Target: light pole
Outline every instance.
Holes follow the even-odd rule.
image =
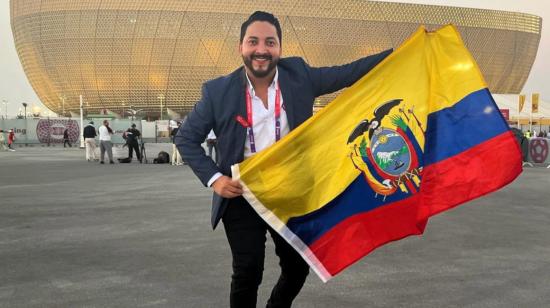
[[[64,118],[65,114],[65,99],[66,99],[65,95],[62,95],[60,98],[62,102],[62,115]]]
[[[47,117],[48,123],[47,121],[48,125],[48,134],[47,145],[49,148],[51,141],[51,124],[50,120],[51,114],[51,110],[48,109],[48,119]]]
[[[136,113],[133,104],[131,107],[130,105],[131,115],[131,121],[135,121],[135,117]]]
[[[24,117],[26,120],[27,116],[27,110],[26,112],[28,104],[24,102],[22,104],[24,108]]]
[[[160,120],[163,120],[163,101],[165,97],[163,94],[160,94],[158,97],[158,98],[160,101]]]
[[[28,104],[25,102],[22,103],[22,104],[24,108],[24,112],[25,126],[25,130],[28,131],[27,112],[27,108]],[[28,135],[26,133],[25,135],[25,146],[27,146],[28,139]]]
[[[8,101],[4,99],[3,101],[2,99],[2,102],[5,107],[5,119],[9,118],[8,117],[7,113],[7,109]]]
[[[125,116],[125,103],[126,102],[122,101],[122,117],[124,120]]]

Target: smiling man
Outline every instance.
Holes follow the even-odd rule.
[[[238,181],[231,179],[231,165],[238,163],[272,145],[306,120],[312,115],[314,101],[316,97],[337,91],[353,84],[386,57],[391,51],[387,51],[340,66],[316,68],[310,66],[301,58],[294,57],[280,59],[282,51],[282,32],[278,19],[270,13],[256,11],[241,26],[239,50],[245,65],[228,75],[206,82],[202,89],[202,97],[176,135],[175,142],[181,154],[204,185],[213,188],[212,215],[213,228],[222,220],[233,258],[233,271],[230,295],[230,307],[256,307],[257,291],[262,279],[264,263],[266,235],[268,231],[274,240],[276,254],[280,259],[281,275],[268,300],[267,307],[290,307],[303,285],[309,272],[309,266],[294,249],[262,220],[242,196],[243,191]],[[219,159],[217,164],[207,155],[201,145],[212,128],[217,137]]]

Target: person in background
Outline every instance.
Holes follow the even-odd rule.
[[[138,141],[141,136],[141,135],[140,131],[136,128],[136,124],[132,123],[130,128],[127,130],[126,135],[126,140],[128,147],[129,154],[128,155],[131,161],[133,157],[133,151],[135,151],[137,159],[140,161],[141,164],[142,160]]]
[[[63,135],[64,149],[68,143],[69,147],[72,147],[72,144],[70,142],[68,129],[66,128],[64,131]]]
[[[171,164],[174,165],[179,166],[184,164],[181,155],[177,149],[176,145],[174,141],[174,138],[177,132],[181,126],[181,121],[177,121],[177,127],[173,128],[170,135],[171,135],[172,143],[172,149]]]
[[[113,133],[113,131],[109,126],[109,122],[108,120],[104,120],[102,125],[99,129],[100,152],[100,164],[104,164],[105,151],[106,152],[107,152],[110,162],[110,164],[114,164],[113,158],[111,137]]]
[[[13,143],[16,138],[15,139],[15,134],[13,130],[14,129],[10,129],[8,135],[8,147],[9,151],[15,151],[15,149],[13,149]]]
[[[4,151],[8,150],[8,148],[6,144],[6,141],[3,130],[0,129],[0,150]]]
[[[96,129],[95,129],[93,120],[92,122],[91,120],[88,125],[86,125],[83,131],[83,135],[85,143],[86,151],[86,159],[89,163],[92,160],[96,161],[97,159],[95,151],[96,149],[96,145],[95,138],[97,135]]]

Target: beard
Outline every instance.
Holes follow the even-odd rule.
[[[267,76],[274,70],[277,65],[279,58],[275,57],[274,59],[271,55],[252,55],[246,56],[242,56],[244,64],[252,74],[254,77],[259,78],[263,78]],[[268,64],[267,68],[255,69],[253,66],[252,61],[257,58],[262,59],[262,58],[267,59],[269,64]]]

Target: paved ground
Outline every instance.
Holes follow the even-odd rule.
[[[209,191],[201,186],[188,167],[130,164],[102,165],[83,161],[83,151],[78,149],[42,148],[20,148],[15,152],[0,152],[0,307],[227,307],[231,259],[222,228],[212,232],[209,223]],[[312,273],[294,307],[550,307],[550,168],[527,168],[521,177],[505,189],[433,218],[423,237],[412,237],[380,248],[325,285]],[[260,291],[259,306],[263,306],[278,274],[272,245],[269,240],[264,283]],[[149,156],[159,150],[159,145],[150,145]]]

